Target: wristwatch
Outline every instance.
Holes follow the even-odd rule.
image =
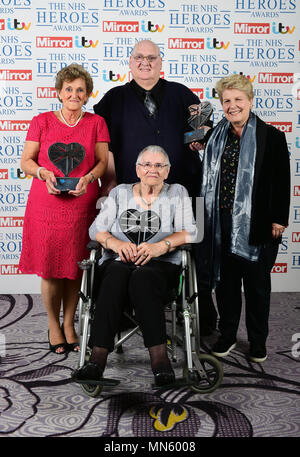
[[[170,251],[171,247],[171,242],[168,240],[164,240],[164,241],[168,248],[167,253]]]

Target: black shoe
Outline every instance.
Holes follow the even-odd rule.
[[[211,352],[214,356],[219,357],[226,357],[236,346],[236,342],[229,342],[225,340],[221,337],[215,344],[213,347]]]
[[[171,366],[162,366],[157,368],[157,369],[153,371],[154,377],[155,386],[159,387],[171,384],[175,382],[175,374]]]
[[[100,381],[101,382],[103,374],[103,370],[97,364],[92,362],[88,362],[87,364],[80,368],[72,372],[71,377],[74,382],[81,383],[92,384],[96,384]]]
[[[63,336],[66,342],[67,349],[70,351],[75,352],[79,352],[80,348],[79,342],[77,341],[72,343],[68,343],[68,342],[65,335],[63,323],[61,326],[61,330],[63,334]]]
[[[72,343],[67,343],[67,347],[69,351],[75,352],[79,352],[80,349],[79,342],[76,342]]]
[[[267,358],[267,353],[265,345],[251,344],[250,342],[250,347],[249,356],[251,361],[254,362],[260,363],[264,362]]]
[[[61,343],[54,345],[53,346],[50,342],[49,329],[48,332],[48,337],[49,347],[50,351],[56,354],[61,355],[65,355],[68,350],[68,346],[66,342]],[[57,352],[58,348],[59,350],[60,348],[64,350],[62,351]]]

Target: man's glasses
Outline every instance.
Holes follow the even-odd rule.
[[[144,168],[144,170],[148,171],[152,168],[154,167],[156,171],[162,171],[164,168],[169,166],[168,164],[156,163],[153,164],[149,162],[147,162],[143,164],[142,163],[138,163],[138,165]]]
[[[140,55],[142,54],[138,54],[134,56],[133,55],[134,60],[138,63],[144,62],[142,61],[145,59],[146,59],[148,63],[154,63],[157,59],[159,56],[152,55],[146,56]]]

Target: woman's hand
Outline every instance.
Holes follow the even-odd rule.
[[[118,240],[119,239],[113,237],[110,241],[109,243],[109,247],[108,248],[112,250],[116,253],[118,254],[122,261],[123,262],[128,263],[126,262],[131,262],[135,263],[137,256],[137,247],[134,243]]]
[[[279,225],[281,224],[273,223],[272,224],[272,235],[274,239],[281,237],[285,229],[285,226]]]
[[[44,168],[40,170],[40,174],[41,178],[45,181],[47,189],[49,194],[54,195],[59,195],[61,192],[55,187],[56,183],[56,179],[54,173]]]
[[[137,248],[137,258],[135,262],[136,265],[144,265],[149,262],[152,258],[160,257],[160,256],[165,254],[168,250],[168,248],[166,244],[162,241],[155,243],[147,243],[145,242],[140,244]]]
[[[74,196],[80,196],[86,193],[87,191],[88,184],[90,183],[90,178],[86,176],[82,176],[84,177],[81,177],[75,189],[76,190],[70,190],[68,193]]]

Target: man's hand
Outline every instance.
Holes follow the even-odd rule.
[[[281,237],[285,229],[285,226],[279,225],[281,224],[273,223],[272,224],[272,235],[274,239]]]

